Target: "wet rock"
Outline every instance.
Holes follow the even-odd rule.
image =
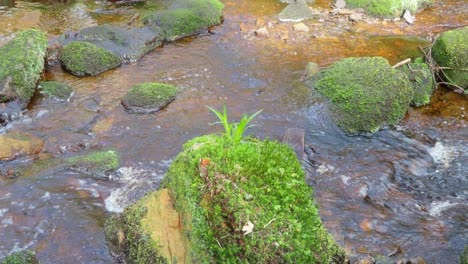
[[[460,257],[460,264],[468,264],[468,245],[466,245]]]
[[[344,0],[336,0],[333,6],[334,8],[338,9],[342,9],[346,7],[346,1]]]
[[[41,151],[44,144],[43,140],[34,136],[29,134],[19,133],[9,133],[7,134],[0,135],[0,161],[7,160],[11,160],[16,158],[20,156],[28,155],[37,154]]]
[[[150,113],[159,111],[167,105],[174,100],[177,94],[177,87],[168,84],[156,83],[144,83],[133,86],[129,91],[122,100],[122,105],[128,112],[133,113]]]
[[[342,15],[351,15],[355,13],[355,11],[350,9],[339,9],[337,10],[333,10],[332,13],[334,13],[336,11],[337,14]]]
[[[354,263],[356,264],[373,264],[375,263],[375,259],[369,256],[364,257],[360,258],[357,262]]]
[[[160,11],[146,16],[142,18],[143,23],[157,34],[161,36],[164,41],[171,41],[206,31],[209,27],[220,24],[224,5],[217,0],[179,0],[174,2],[168,10]]]
[[[45,81],[39,83],[39,88],[41,88],[41,93],[47,96],[55,99],[60,101],[64,101],[68,100],[71,96],[73,92],[72,88],[66,84],[54,81]]]
[[[65,45],[75,41],[81,41],[93,44],[97,47],[107,50],[117,55],[120,59],[122,63],[134,62],[140,59],[151,50],[161,45],[162,38],[153,31],[147,28],[124,28],[106,24],[97,26],[86,28],[76,34],[60,40],[61,44]]]
[[[446,67],[451,69],[444,69],[440,76],[446,76],[442,79],[447,82],[452,83],[463,89],[465,94],[467,93],[468,85],[468,75],[466,71],[468,67],[468,26],[444,32],[436,40],[432,48],[432,57],[440,67]]]
[[[297,0],[292,3],[288,5],[285,9],[283,9],[279,15],[279,20],[283,22],[299,22],[303,20],[312,18],[313,16],[312,12],[308,6],[305,0]]]
[[[40,264],[34,252],[27,250],[22,251],[16,252],[6,257],[2,262],[2,264]]]
[[[6,103],[0,103],[0,125],[4,125],[11,121],[19,119],[22,115],[22,111],[24,106],[24,104],[18,100],[14,100]]]
[[[307,32],[309,31],[309,27],[307,26],[303,23],[298,23],[293,25],[293,29],[296,31]]]
[[[265,38],[269,37],[270,34],[267,28],[265,27],[264,27],[257,29],[255,32],[255,34],[256,36]]]
[[[405,10],[402,17],[405,22],[411,25],[414,24],[415,20],[415,18],[411,13],[409,10]]]
[[[353,22],[358,22],[363,20],[363,15],[360,13],[354,13],[349,16],[349,20]]]
[[[429,103],[432,94],[435,88],[432,75],[428,65],[421,61],[420,62],[410,63],[398,68],[407,75],[411,85],[413,89],[414,95],[410,104],[417,107],[425,105]]]
[[[413,91],[406,75],[399,71],[392,68],[386,59],[381,57],[364,57],[360,58],[347,58],[333,64],[329,68],[324,70],[316,82],[310,85],[316,89],[329,99],[331,103],[332,118],[343,130],[350,134],[375,132],[384,125],[395,125],[403,118],[409,107],[410,102],[413,97]]]
[[[388,257],[379,255],[375,257],[375,264],[395,264],[393,263],[395,262]]]
[[[389,18],[398,17],[402,15],[404,10],[408,10],[413,13],[422,8],[434,2],[434,0],[414,0],[410,1],[404,0],[384,1],[365,0],[348,0],[347,2],[348,6],[351,6],[355,8],[363,8],[371,15],[379,17],[385,17]]]
[[[119,57],[113,53],[88,42],[76,41],[68,44],[64,47],[61,56],[62,65],[72,74],[78,76],[84,76],[89,75],[94,76],[111,69],[120,66],[121,62]]]
[[[280,0],[281,2],[290,4],[295,2],[297,0]],[[307,2],[305,3],[311,4],[315,3],[315,0],[304,0]]]
[[[88,111],[96,113],[99,113],[101,110],[99,103],[96,99],[92,98],[87,98],[82,102],[82,106]]]
[[[412,258],[406,263],[409,264],[426,264],[426,260],[425,262],[424,258],[420,257],[415,257],[417,258]]]
[[[105,151],[97,151],[93,152],[83,155],[66,159],[66,162],[70,167],[72,169],[79,172],[89,174],[100,176],[105,174],[111,171],[117,170],[120,166],[119,156],[117,152],[112,150]]]
[[[284,134],[283,139],[283,143],[286,143],[291,146],[294,150],[298,159],[302,159],[302,158],[304,154],[304,143],[305,131],[304,129],[296,128],[288,128]]]
[[[310,62],[306,64],[305,75],[306,79],[308,79],[315,76],[320,72],[320,68],[318,64],[314,62]]]

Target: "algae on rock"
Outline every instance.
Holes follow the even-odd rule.
[[[73,89],[69,86],[63,83],[54,81],[44,81],[39,83],[39,87],[43,90],[41,92],[45,95],[49,97],[52,97],[62,101],[67,99],[70,98],[71,94],[73,93]]]
[[[177,94],[177,87],[168,84],[158,83],[143,83],[134,85],[124,97],[122,100],[122,104],[125,109],[131,113],[150,113],[158,111],[174,100]]]
[[[69,158],[66,161],[70,166],[82,171],[89,171],[95,173],[102,174],[114,170],[118,169],[120,165],[119,156],[117,152],[112,150],[105,151],[97,151],[93,152],[83,155],[75,157]]]
[[[409,10],[414,14],[418,10],[422,9],[434,2],[434,0],[347,0],[346,2],[349,7],[358,8],[363,8],[372,15],[382,17],[398,17],[402,15],[405,10]]]
[[[40,264],[40,262],[38,261],[34,252],[28,250],[24,250],[22,251],[16,252],[6,257],[1,263],[2,264]]]
[[[375,132],[381,127],[385,125],[395,125],[403,118],[409,107],[410,102],[413,98],[413,90],[405,74],[397,70],[392,68],[386,59],[381,57],[364,57],[360,58],[347,58],[333,64],[322,72],[312,80],[311,85],[331,101],[332,116],[335,121],[342,129],[348,133],[353,134],[364,132]]]

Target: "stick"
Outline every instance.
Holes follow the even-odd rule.
[[[409,59],[406,59],[392,66],[393,70],[394,69],[403,65],[407,64],[411,62],[411,58],[407,58]]]

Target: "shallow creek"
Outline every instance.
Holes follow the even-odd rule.
[[[0,130],[28,132],[44,139],[45,147],[35,162],[45,161],[40,169],[31,169],[18,178],[0,177],[0,259],[14,251],[27,248],[36,251],[42,263],[113,263],[104,239],[103,226],[106,217],[158,186],[171,161],[177,154],[185,141],[196,136],[222,130],[217,126],[209,126],[216,119],[204,106],[219,108],[226,102],[232,118],[264,108],[250,132],[261,138],[281,139],[286,128],[298,127],[306,130],[307,158],[303,161],[308,172],[307,181],[313,186],[324,224],[350,255],[387,255],[400,249],[399,258],[422,256],[429,263],[456,263],[468,239],[468,187],[467,172],[463,168],[468,161],[467,99],[441,88],[437,90],[429,106],[412,109],[398,127],[381,131],[371,136],[346,137],[329,119],[325,102],[300,83],[306,62],[314,61],[323,66],[348,56],[384,56],[394,63],[419,53],[419,46],[427,45],[430,38],[443,30],[468,25],[468,2],[463,0],[441,1],[417,15],[416,25],[409,26],[402,22],[374,20],[352,24],[344,17],[324,17],[306,21],[309,32],[292,31],[292,24],[278,22],[275,17],[285,5],[278,1],[225,0],[224,23],[207,33],[157,48],[138,62],[126,65],[95,77],[77,78],[63,71],[59,65],[48,64],[45,79],[63,81],[73,86],[75,94],[69,103],[44,102],[38,95],[22,119]],[[136,12],[150,8],[164,8],[164,3],[121,5],[95,1],[76,0],[65,4],[52,1],[0,1],[0,5],[10,7],[0,11],[0,44],[6,43],[18,30],[34,27],[48,31],[50,38],[85,27],[106,23],[124,25]],[[121,154],[122,168],[110,179],[97,179],[87,175],[60,170],[46,162],[51,156],[64,157],[95,148],[113,148]],[[131,115],[123,111],[119,100],[132,85],[150,81],[165,82],[177,85],[181,90],[180,96],[163,111],[150,115]],[[23,158],[13,162],[0,164],[3,169],[32,164],[31,158]],[[253,32],[261,26],[267,26],[271,35],[267,38],[257,37]],[[329,2],[320,0],[313,7],[329,11]]]

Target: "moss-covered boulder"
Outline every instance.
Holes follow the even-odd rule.
[[[316,205],[313,200],[311,187],[306,184],[304,173],[292,149],[288,146],[268,140],[245,139],[238,144],[227,138],[214,135],[209,135],[193,139],[185,144],[183,152],[178,155],[167,172],[161,190],[148,195],[134,205],[126,209],[123,214],[115,217],[107,224],[107,237],[114,250],[124,250],[130,263],[343,263],[344,253],[325,229],[319,217]],[[182,243],[177,259],[167,249],[172,242],[168,242],[165,235],[157,231],[161,228],[162,222],[174,229],[180,229],[178,243]],[[171,208],[175,208],[178,214],[174,214]],[[177,234],[173,229],[170,234]]]
[[[4,103],[15,100],[19,100],[25,107],[34,93],[38,79],[40,78],[44,68],[45,59],[47,48],[47,36],[43,32],[36,30],[26,30],[18,33],[12,40],[2,47],[0,47],[0,103]]]
[[[142,83],[136,85],[132,87],[122,100],[122,105],[128,112],[133,113],[149,113],[156,112],[163,108],[167,105],[174,100],[177,94],[177,87],[168,84],[158,83]]]
[[[440,75],[447,82],[452,83],[463,89],[467,94],[468,84],[468,26],[444,32],[436,40],[432,48],[432,56],[439,66],[446,67]]]
[[[398,69],[406,74],[408,78],[413,89],[414,95],[412,100],[411,105],[418,107],[428,104],[435,87],[432,74],[429,67],[426,63],[419,61],[414,62],[416,63],[410,63],[403,66]]]
[[[357,8],[362,8],[366,10],[369,14],[380,17],[398,17],[402,15],[405,10],[410,10],[413,14],[417,11],[426,7],[434,2],[434,0],[347,0],[346,2],[348,7]]]
[[[97,151],[75,157],[69,158],[65,160],[69,167],[82,172],[99,175],[103,175],[108,172],[118,169],[120,166],[119,156],[117,152],[112,150],[108,150],[106,151]]]
[[[23,251],[16,252],[6,257],[1,263],[4,264],[40,264],[40,262],[38,261],[34,252],[27,250]]]
[[[77,76],[96,75],[113,68],[118,67],[121,63],[120,58],[115,54],[102,48],[100,48],[93,44],[87,42],[75,41],[64,46],[61,56],[62,65],[71,73]]]
[[[67,100],[71,95],[73,93],[73,89],[68,85],[60,82],[52,81],[44,81],[39,83],[39,87],[41,88],[41,93],[48,97],[51,97],[61,101]]]
[[[167,11],[166,10],[147,15],[142,19],[144,24],[159,34],[166,41],[171,41],[188,36],[197,34],[206,30],[210,27],[221,23],[221,18],[224,6],[222,3],[217,0],[176,0]]]
[[[384,125],[394,125],[402,119],[407,111],[410,103],[413,98],[413,90],[405,74],[397,70],[392,68],[386,59],[381,57],[364,57],[360,58],[347,58],[333,64],[311,80],[312,86],[330,100],[331,104],[332,117],[339,126],[345,131],[350,134],[375,132]]]

